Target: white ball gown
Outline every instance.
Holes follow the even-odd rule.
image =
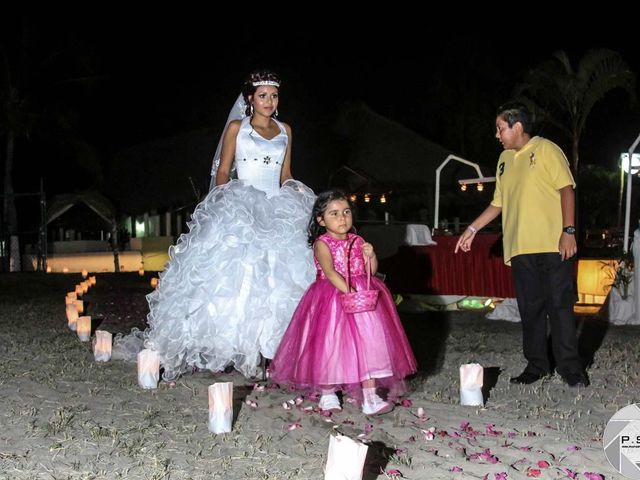
[[[306,244],[306,230],[315,196],[311,190],[300,182],[291,180],[280,186],[280,176],[289,139],[283,125],[276,121],[281,131],[274,139],[264,139],[252,127],[249,116],[242,120],[236,143],[235,163],[238,179],[213,188],[196,208],[188,225],[189,233],[181,235],[169,252],[170,260],[165,271],[160,274],[159,288],[147,296],[150,309],[148,320],[149,327],[145,333],[145,347],[159,351],[164,380],[173,380],[183,373],[199,369],[220,371],[231,365],[248,377],[256,376],[260,357],[273,358],[298,302],[305,290],[315,278],[312,250]]]

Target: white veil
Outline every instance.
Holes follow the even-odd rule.
[[[220,158],[224,137],[227,127],[232,120],[241,120],[246,117],[246,104],[241,93],[237,98],[229,113],[226,123],[219,140],[213,159],[213,165],[212,163],[210,190],[216,186],[216,175],[220,162]],[[232,177],[235,172],[235,164],[233,164],[231,170]]]

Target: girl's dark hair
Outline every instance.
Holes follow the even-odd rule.
[[[522,124],[524,133],[531,135],[535,127],[535,117],[531,110],[522,102],[514,101],[509,101],[499,106],[496,113],[496,117],[498,117],[505,121],[509,126],[510,129],[515,123],[519,122]]]
[[[271,70],[263,69],[250,73],[244,82],[242,88],[242,93],[246,106],[245,114],[250,117],[250,105],[249,96],[251,96],[255,93],[257,86],[252,85],[256,82],[267,81],[272,81],[277,83],[280,85],[282,84],[279,76]]]
[[[308,244],[313,247],[314,243],[318,237],[326,232],[326,228],[320,225],[317,220],[318,217],[322,217],[329,203],[335,200],[345,200],[353,211],[354,210],[353,205],[346,193],[342,190],[338,189],[333,189],[318,194],[312,209],[312,212],[308,227]],[[350,232],[355,232],[353,225]]]

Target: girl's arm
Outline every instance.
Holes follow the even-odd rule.
[[[280,184],[282,185],[288,180],[293,179],[291,171],[291,161],[292,139],[292,133],[291,129],[288,124],[282,123],[285,129],[288,136],[288,141],[284,159],[283,166],[281,171],[281,175]]]
[[[331,283],[334,286],[343,293],[348,293],[348,287],[344,278],[335,270],[332,256],[329,248],[323,241],[319,240],[314,243],[314,253],[326,277]]]
[[[235,120],[230,122],[224,134],[223,143],[220,160],[216,176],[216,186],[218,186],[229,182],[230,178],[231,168],[233,164],[233,160],[235,155],[236,144],[236,140],[240,127],[241,122],[239,120]]]
[[[367,242],[363,242],[362,250],[365,262],[365,268],[369,269],[368,268],[369,261],[368,263],[367,257],[371,259],[371,275],[375,275],[377,271],[378,267],[378,260],[375,253],[373,246]]]

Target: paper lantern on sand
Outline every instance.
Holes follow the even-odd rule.
[[[96,330],[95,335],[94,351],[94,355],[95,361],[100,362],[105,362],[109,361],[111,357],[112,343],[112,334],[109,332],[101,330]]]
[[[79,316],[77,322],[77,333],[80,341],[89,341],[91,336],[91,316]]]
[[[483,397],[482,393],[483,379],[483,367],[478,364],[465,364],[460,366],[460,397],[461,405],[474,406],[479,406],[483,405]]]
[[[233,413],[233,382],[218,382],[208,387],[209,415],[209,431],[216,434],[231,432]]]
[[[160,361],[158,352],[148,349],[144,349],[138,353],[137,361],[138,375],[138,382],[141,388],[146,389],[156,389],[159,379],[159,369]]]
[[[66,313],[68,321],[68,326],[70,330],[75,331],[76,331],[77,327],[77,321],[79,317],[77,309],[75,305],[68,305],[66,308]]]
[[[361,480],[363,475],[363,469],[368,448],[368,446],[343,435],[331,435],[330,438],[324,480]]]

